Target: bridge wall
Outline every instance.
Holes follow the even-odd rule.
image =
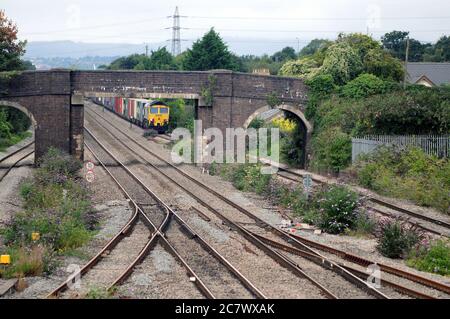
[[[36,158],[41,157],[51,145],[60,148],[79,158],[83,157],[83,97],[98,96],[118,96],[142,98],[183,98],[196,100],[198,118],[204,121],[203,128],[216,127],[224,130],[228,127],[242,127],[248,118],[257,110],[265,106],[269,95],[275,94],[281,102],[303,110],[307,100],[307,89],[302,80],[292,78],[264,76],[224,71],[195,72],[157,71],[86,71],[53,70],[49,71],[35,71],[23,72],[6,83],[0,82],[0,100],[16,102],[29,110],[33,115],[37,123],[36,130]],[[213,97],[212,105],[208,105],[204,92],[210,92]]]

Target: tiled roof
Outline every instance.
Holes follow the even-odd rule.
[[[408,73],[408,81],[411,83],[416,83],[422,76],[426,76],[430,80],[436,85],[438,86],[446,83],[450,83],[450,63],[442,63],[422,62],[416,63],[410,62],[412,63],[408,63],[407,69]]]

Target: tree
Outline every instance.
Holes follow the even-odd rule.
[[[380,50],[381,46],[379,42],[376,41],[371,37],[367,35],[359,33],[352,33],[347,35],[342,33],[338,35],[337,43],[346,43],[356,51],[359,55],[362,61],[363,61],[368,53],[373,50]]]
[[[311,42],[300,51],[299,56],[302,57],[309,55],[313,55],[314,54],[321,49],[323,49],[332,44],[332,41],[324,39],[313,39]]]
[[[359,55],[357,51],[352,48],[348,43],[344,42],[338,42],[328,48],[322,67],[320,71],[321,74],[330,74],[333,78],[336,83],[342,85],[353,79],[361,73],[363,69],[363,64]]]
[[[177,66],[174,57],[169,53],[165,47],[161,48],[160,48],[156,51],[152,51],[150,58],[150,70],[176,70]]]
[[[119,58],[113,61],[108,68],[110,70],[130,70],[134,69],[137,65],[141,64],[141,65],[145,64],[144,59],[147,58],[143,55],[139,54],[135,54],[128,56]]]
[[[319,67],[318,63],[314,59],[310,57],[306,57],[302,59],[289,61],[284,64],[279,71],[279,75],[286,76],[292,76],[301,78],[306,79],[310,78],[318,73]]]
[[[237,70],[238,68],[232,55],[218,33],[212,28],[209,32],[204,35],[203,38],[197,41],[193,44],[192,49],[188,49],[183,62],[184,69],[192,71],[197,70],[199,71],[217,69],[222,69]]]
[[[382,44],[384,49],[388,51],[394,56],[402,60],[404,60],[404,58],[405,44],[409,34],[409,32],[399,31],[393,31],[389,33],[387,33],[381,38]]]
[[[24,70],[36,70],[36,66],[31,63],[33,62],[29,61],[25,60],[26,61],[22,61],[21,69]]]
[[[404,73],[404,69],[402,63],[387,52],[381,49],[375,49],[369,51],[367,55],[365,56],[363,61],[364,65],[364,72],[375,75],[381,79],[393,81],[398,82],[402,80]]]
[[[293,60],[297,58],[297,55],[294,48],[290,47],[286,47],[280,51],[275,53],[271,58],[274,62],[284,62],[289,60]]]
[[[442,36],[436,43],[435,45],[427,47],[425,51],[424,57],[424,61],[439,62],[450,62],[450,36]]]
[[[19,70],[23,69],[22,62],[20,58],[25,52],[26,41],[19,41],[17,37],[18,29],[16,25],[13,21],[8,19],[4,11],[0,10],[0,71],[4,71]]]
[[[403,61],[405,60],[406,54],[407,40],[409,36],[409,32],[401,31],[394,31],[385,34],[381,39],[383,47],[386,50],[395,57]],[[419,41],[411,38],[409,40],[409,55],[408,60],[411,62],[418,62],[423,61],[423,57],[426,49],[432,45],[428,44],[423,44]]]

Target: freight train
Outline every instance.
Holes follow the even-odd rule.
[[[152,129],[161,134],[167,132],[170,116],[170,107],[162,101],[154,101],[143,99],[126,98],[116,97],[102,97],[100,98],[95,98],[93,101],[130,122],[145,129]]]

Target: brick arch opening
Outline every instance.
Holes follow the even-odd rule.
[[[34,130],[36,130],[38,124],[34,116],[29,110],[29,109],[25,107],[19,103],[11,101],[4,100],[0,100],[0,106],[2,106],[14,108],[19,110],[28,116],[30,119]]]
[[[304,114],[299,108],[290,105],[284,104],[279,105],[273,108],[267,105],[260,108],[250,115],[244,123],[243,126],[244,129],[247,129],[251,122],[255,119],[260,115],[272,109],[277,109],[289,112],[295,114],[300,120],[306,128],[306,130],[308,134],[312,134],[313,128],[312,124],[307,120]]]
[[[260,115],[266,112],[275,108],[292,114],[296,116],[299,120],[299,123],[302,127],[304,137],[303,146],[302,164],[303,168],[308,168],[309,160],[311,153],[310,143],[312,135],[313,130],[313,126],[306,118],[304,114],[299,107],[295,107],[291,105],[286,104],[282,104],[273,108],[267,105],[262,107],[258,109],[250,115],[244,123],[242,128],[246,129],[249,127],[250,123]]]

